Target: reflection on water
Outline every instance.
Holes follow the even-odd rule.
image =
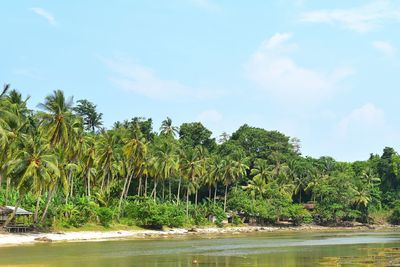
[[[215,239],[211,236],[195,237],[182,237],[174,239],[110,241],[102,242],[93,242],[41,244],[17,247],[0,248],[0,265],[15,266],[143,266],[161,267],[184,266],[308,266],[394,266],[400,264],[400,233],[313,233],[274,234],[268,233],[254,233],[245,235],[229,236],[220,236]]]

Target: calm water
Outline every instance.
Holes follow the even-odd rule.
[[[164,239],[156,240],[137,240],[69,243],[39,244],[16,247],[0,248],[0,266],[77,266],[81,267],[90,266],[150,266],[154,267],[191,266],[297,266],[384,266],[400,264],[400,232],[394,233],[342,233],[286,234],[256,233],[244,235],[210,237],[212,236],[195,237],[181,237],[171,240]]]

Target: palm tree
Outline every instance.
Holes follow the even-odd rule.
[[[249,168],[246,164],[247,159],[242,155],[240,154],[236,154],[231,158],[225,159],[223,162],[223,179],[225,187],[224,202],[224,211],[226,211],[226,207],[228,188],[231,184],[235,182],[241,178],[246,175],[246,172]]]
[[[216,199],[218,186],[218,182],[222,180],[224,168],[223,170],[223,162],[222,158],[218,156],[215,156],[210,159],[211,163],[210,165],[209,163],[209,168],[208,175],[206,176],[208,180],[207,179],[206,185],[207,183],[210,187],[214,185],[214,206],[216,203]],[[210,195],[209,198],[211,198]]]
[[[42,124],[45,130],[48,134],[49,140],[51,145],[53,146],[58,144],[67,145],[71,139],[73,119],[74,119],[72,112],[73,98],[71,97],[66,99],[62,90],[55,90],[52,95],[46,95],[45,102],[38,105],[38,107],[45,111],[38,113]]]
[[[43,140],[39,137],[35,137],[33,138],[26,138],[21,142],[22,148],[20,152],[16,155],[15,159],[9,162],[10,175],[15,178],[16,186],[19,192],[19,197],[16,203],[14,211],[3,226],[7,226],[14,217],[17,209],[25,193],[32,187],[37,194],[40,194],[45,184],[47,184],[54,179],[60,176],[60,171],[58,167],[58,163],[57,158],[51,149],[43,143]]]
[[[101,190],[110,183],[110,182],[114,177],[118,170],[117,162],[118,156],[118,150],[121,150],[120,140],[119,136],[112,131],[108,131],[100,135],[100,136],[96,145],[96,149],[98,154],[97,161],[102,179],[101,180]]]
[[[253,180],[255,178],[260,179],[266,181],[268,181],[271,176],[271,167],[266,160],[261,159],[257,159],[255,162],[253,169],[251,169],[250,175],[253,176]]]
[[[188,217],[189,201],[189,196],[196,191],[198,180],[201,176],[204,171],[204,166],[198,150],[189,147],[182,151],[181,152],[181,158],[180,163],[181,173],[185,179],[186,185],[186,214]]]
[[[253,199],[260,198],[261,200],[264,196],[267,190],[267,185],[264,179],[260,176],[256,176],[251,180],[250,180],[247,186],[243,186],[243,190],[244,189],[249,192]]]
[[[74,108],[74,110],[78,115],[82,117],[85,125],[85,130],[90,131],[94,133],[97,128],[97,130],[101,128],[103,124],[102,119],[103,114],[96,111],[96,105],[95,105],[91,102],[85,99],[77,101],[78,105]]]
[[[137,170],[141,170],[144,166],[144,161],[148,154],[148,144],[146,140],[140,130],[138,123],[136,123],[133,128],[131,132],[127,133],[123,139],[124,146],[123,147],[124,165],[126,170],[125,175],[124,183],[120,197],[118,208],[118,220],[121,213],[123,199],[127,197],[127,194],[136,169],[136,175],[141,173]]]
[[[155,147],[154,156],[155,157],[154,166],[159,179],[161,180],[163,184],[162,199],[164,200],[164,196],[165,192],[164,188],[165,182],[168,178],[170,182],[171,176],[177,172],[178,166],[178,161],[177,156],[175,152],[175,148],[172,142],[170,142],[167,140],[162,140],[160,145]],[[157,178],[155,181],[154,193],[154,197],[156,200],[156,194]],[[169,191],[170,196],[172,191]],[[171,189],[171,186],[168,187]]]
[[[176,137],[179,131],[179,128],[177,127],[172,125],[172,121],[168,116],[162,123],[160,129],[161,134],[162,134],[173,137],[174,138]]]

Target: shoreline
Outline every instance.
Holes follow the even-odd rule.
[[[335,232],[374,232],[393,231],[400,230],[400,226],[384,225],[359,226],[345,227],[331,227],[312,225],[305,225],[301,226],[290,226],[286,227],[272,226],[245,226],[218,228],[217,227],[199,228],[177,228],[166,230],[125,230],[99,231],[64,232],[42,233],[4,233],[0,232],[0,247],[9,247],[23,245],[31,245],[43,243],[78,242],[97,242],[109,240],[134,240],[181,237],[185,236],[210,235],[225,235],[229,234],[236,235],[259,232],[260,233],[302,233]]]

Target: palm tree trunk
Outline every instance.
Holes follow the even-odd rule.
[[[139,183],[137,193],[138,196],[142,195],[141,194],[142,189],[141,191],[142,185],[142,177],[139,178]]]
[[[217,184],[215,184],[214,195],[214,207],[216,204],[217,190]]]
[[[133,170],[132,173],[129,178],[127,186],[125,190],[124,196],[125,198],[126,199],[128,195],[129,191],[129,190],[131,183],[132,180],[134,175]]]
[[[177,203],[181,202],[180,201],[180,194],[181,182],[182,178],[179,178],[179,180],[177,192]]]
[[[125,192],[129,178],[129,174],[128,174],[125,179],[124,185],[121,194],[118,207],[118,212],[117,219],[119,222],[120,218],[122,205],[123,197],[124,199]]]
[[[169,199],[171,202],[172,198],[171,185],[171,180],[169,179],[168,183],[169,181]]]
[[[71,181],[72,177],[71,172],[70,170],[68,177],[68,185],[71,186]],[[67,204],[68,203],[69,193],[70,192],[68,192],[65,197],[65,203]]]
[[[90,172],[88,169],[87,178],[87,195],[90,199],[91,194],[90,193]]]
[[[209,192],[208,197],[210,201],[211,199],[211,185],[209,185],[208,190]]]
[[[198,197],[198,190],[196,187],[195,196],[195,207],[197,207]]]
[[[226,211],[226,207],[227,197],[228,185],[226,185],[225,188],[224,204],[224,213]]]
[[[9,204],[8,203],[8,199],[9,201],[8,196],[9,198],[10,185],[11,181],[10,177],[7,177],[6,182],[6,192],[5,201],[5,205]]]
[[[146,175],[145,182],[144,194],[147,198],[147,192],[148,182],[148,178]]]
[[[71,177],[70,192],[70,197],[72,198],[73,197],[74,187],[74,178],[72,174],[72,171],[71,173]]]
[[[52,199],[53,193],[55,192],[57,185],[54,185],[53,189],[50,189],[48,195],[44,211],[41,218],[40,222],[43,223],[46,217],[49,206]]]
[[[154,195],[154,201],[156,201],[157,187],[157,182],[155,179],[154,184],[153,190],[151,194],[153,197]]]
[[[40,203],[41,199],[42,189],[41,187],[39,194],[37,195],[37,199],[35,208],[34,217],[34,224],[37,224],[38,222]]]
[[[188,212],[189,206],[189,188],[187,189],[186,198],[186,215],[188,218],[189,214]]]
[[[163,180],[162,185],[162,199],[164,202],[165,198],[165,180]]]

